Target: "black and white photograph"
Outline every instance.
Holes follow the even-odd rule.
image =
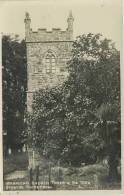
[[[0,28],[2,48],[2,64],[1,68],[2,80],[2,141],[1,145],[2,151],[3,191],[63,191],[67,190],[72,191],[115,190],[122,190],[122,152],[121,147],[122,143],[121,128],[121,65],[122,33],[122,0],[61,0],[13,1],[0,1]]]

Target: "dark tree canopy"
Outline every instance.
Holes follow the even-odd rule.
[[[2,39],[2,84],[3,104],[3,129],[4,133],[6,130],[7,134],[7,145],[12,148],[17,148],[21,145],[23,141],[22,142],[21,132],[23,131],[24,125],[23,123],[25,106],[26,104],[26,86],[27,82],[26,63],[26,51],[25,42],[24,40],[20,41],[16,37],[12,38],[9,36],[3,36]]]

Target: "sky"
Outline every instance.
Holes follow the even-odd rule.
[[[112,40],[115,44],[119,50],[121,46],[122,28],[122,9],[121,0],[39,0],[41,1],[36,0],[32,1],[26,0],[19,1],[17,0],[13,1],[9,0],[8,1],[4,0],[4,1],[0,0],[0,31],[4,34],[11,34],[9,33],[19,34],[23,39],[25,35],[25,26],[24,24],[25,12],[29,12],[31,19],[31,27],[35,32],[39,28],[47,28],[49,31],[53,28],[60,28],[64,31],[67,27],[67,18],[70,10],[72,10],[73,15],[74,19],[74,38],[79,35],[83,34],[92,33],[101,33],[105,37]]]

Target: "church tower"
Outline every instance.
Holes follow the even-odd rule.
[[[74,19],[72,15],[72,14],[71,10],[67,19],[67,28],[65,31],[60,29],[61,28],[52,28],[51,32],[44,28],[40,28],[35,32],[31,29],[30,24],[31,26],[31,19],[28,12],[27,14],[26,12],[24,23],[25,21],[25,35],[27,54],[27,89],[28,87],[27,94],[27,110],[30,112],[32,109],[33,93],[37,90],[47,87],[53,87],[57,85],[61,85],[65,79],[67,79],[68,74],[67,67],[67,61],[70,59],[73,40],[73,23]]]
[[[67,25],[68,25],[66,30],[62,30],[59,28],[52,28],[51,32],[46,30],[48,29],[43,28],[39,28],[36,32],[32,30],[30,26],[31,24],[31,20],[29,14],[30,13],[26,13],[24,23],[25,21],[25,38],[26,42],[27,58],[27,111],[32,113],[32,109],[33,95],[37,90],[42,89],[48,87],[52,87],[62,85],[65,80],[66,80],[68,76],[67,63],[71,56],[71,52],[73,40],[73,23],[74,19],[72,15],[72,12],[70,12],[67,21]],[[28,152],[29,156],[29,168],[35,168],[38,162],[38,157],[37,148],[34,152],[34,149],[30,148]]]

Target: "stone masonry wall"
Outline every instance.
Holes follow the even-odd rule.
[[[67,66],[67,62],[70,58],[71,55],[72,41],[61,41],[57,42],[46,42],[32,43],[28,42],[27,45],[27,59],[28,67],[27,71],[28,75],[28,92],[27,97],[28,107],[28,111],[32,110],[31,109],[32,97],[34,91],[38,90],[47,86],[52,87],[62,83],[66,79],[68,75]],[[50,51],[54,54],[56,60],[55,67],[55,73],[47,73],[46,71],[45,56],[49,50]]]

